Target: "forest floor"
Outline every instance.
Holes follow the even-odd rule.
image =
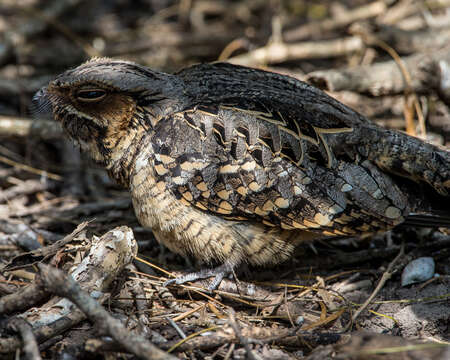
[[[14,358],[20,351],[26,359],[63,359],[131,358],[236,359],[400,359],[449,359],[450,351],[450,229],[400,227],[388,233],[365,238],[304,243],[290,261],[274,268],[248,268],[209,293],[206,281],[163,287],[169,277],[197,268],[201,265],[172,253],[158,244],[150,231],[137,223],[128,193],[113,183],[104,171],[83,156],[64,137],[58,125],[46,119],[31,119],[29,109],[34,93],[57,74],[96,55],[132,60],[161,71],[173,72],[189,64],[219,60],[276,71],[312,83],[382,126],[404,131],[450,150],[450,1],[359,1],[261,1],[147,0],[133,1],[81,0],[23,1],[3,0],[0,9],[0,358]],[[436,274],[428,280],[402,287],[401,274],[407,264],[420,257],[433,257]],[[87,292],[96,300],[92,306],[83,296]],[[69,273],[81,287],[74,286],[64,274]],[[64,270],[62,274],[53,272],[55,267]],[[77,307],[63,299],[68,297]]]

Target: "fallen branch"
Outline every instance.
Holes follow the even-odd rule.
[[[0,155],[0,162],[4,163],[19,169],[25,171],[38,175],[42,176],[40,177],[48,178],[59,181],[62,180],[62,177],[56,174],[50,172],[35,168],[30,166],[10,159],[4,156]],[[12,192],[12,198],[13,197],[17,196],[12,191],[12,188],[5,190],[4,193]],[[5,199],[8,200],[8,199],[5,194]],[[21,184],[17,186],[21,186],[24,184]],[[28,180],[31,181],[36,181],[34,180]],[[27,189],[27,187],[24,188]]]
[[[38,277],[34,283],[23,287],[14,293],[4,296],[0,300],[0,314],[6,314],[27,309],[36,304],[46,299],[49,295],[47,291],[46,292],[42,285]]]
[[[40,360],[41,358],[37,342],[32,330],[31,326],[24,320],[19,318],[15,318],[8,324],[12,329],[19,332],[22,340],[24,356],[26,360]]]
[[[39,242],[41,234],[33,229],[22,221],[9,219],[0,219],[0,232],[6,234],[2,240],[9,244],[14,245],[27,251],[32,251],[42,247],[41,243]]]
[[[333,344],[348,336],[329,332],[319,333],[313,333],[299,332],[295,333],[295,329],[263,328],[253,326],[242,328],[242,335],[252,342],[274,344],[280,346],[291,346],[303,348],[314,347],[321,345]],[[208,335],[194,337],[176,347],[175,352],[191,351],[197,349],[206,350],[216,348],[222,345],[232,343],[238,343],[239,341],[235,333],[228,328],[223,329],[218,329],[215,333]],[[170,341],[159,345],[164,349],[171,349],[178,341]]]
[[[346,26],[355,22],[375,17],[384,13],[387,9],[386,1],[374,1],[374,2],[341,12],[338,16],[331,18],[324,19],[323,21],[317,22],[311,22],[300,27],[286,31],[283,36],[286,41],[296,41],[316,36],[329,31]]]
[[[99,238],[94,237],[90,250],[79,265],[71,272],[72,278],[69,279],[74,283],[78,282],[77,287],[98,298],[100,302],[104,301],[109,297],[102,293],[107,291],[111,283],[124,268],[128,264],[132,261],[137,251],[137,245],[132,232],[128,227],[123,226],[114,229]],[[41,307],[29,310],[18,316],[29,322],[39,343],[55,336],[72,327],[86,318],[85,313],[73,308],[73,303],[64,298],[56,301],[52,299]],[[9,353],[20,347],[20,340],[16,337],[0,339],[0,353]],[[40,276],[47,290],[57,294],[58,285],[50,284],[45,272]],[[42,266],[47,270],[50,266]],[[90,296],[85,295],[95,302]]]
[[[234,64],[248,66],[257,66],[284,62],[294,60],[320,58],[337,57],[360,51],[365,47],[363,41],[356,36],[338,39],[310,42],[305,42],[289,44],[281,42],[272,42],[263,47],[254,50],[247,53],[230,58],[228,61]]]
[[[368,24],[356,24],[350,28],[350,33],[354,35],[361,35],[362,31],[366,45],[378,45],[367,42],[368,38],[368,35],[379,42],[380,41],[385,42],[397,52],[403,54],[423,53],[432,50],[438,50],[446,46],[450,41],[450,27],[431,29],[428,28],[424,30],[410,31],[403,30],[392,26],[381,26],[372,30]]]
[[[43,140],[61,139],[63,135],[61,126],[58,122],[51,120],[34,120],[27,118],[8,116],[0,116],[0,136],[6,136],[31,137]]]
[[[339,353],[338,359],[424,359],[448,359],[450,349],[448,344],[444,343],[406,339],[402,337],[389,334],[382,334],[365,331],[359,331],[351,334],[352,336],[347,338],[345,342],[333,346],[335,352]]]
[[[404,93],[407,85],[404,79],[402,72],[395,61],[388,61],[368,66],[360,66],[349,69],[316,71],[308,74],[306,80],[312,84],[322,89],[329,91],[340,91],[344,90],[365,93],[375,96],[399,94]],[[417,93],[427,93],[439,87],[438,79],[430,72],[430,68],[443,61],[450,65],[450,47],[432,53],[413,55],[409,57],[403,58],[404,64],[410,75],[411,79],[411,90]]]
[[[88,226],[89,222],[84,222],[79,224],[75,230],[70,234],[50,245],[29,252],[23,253],[13,258],[9,264],[2,268],[2,271],[10,271],[19,269],[33,264],[41,261],[55,254],[67,244],[70,242]]]
[[[391,278],[395,271],[397,264],[404,254],[404,247],[402,244],[399,254],[391,261],[386,270],[383,274],[375,289],[372,293],[361,306],[357,311],[355,311],[352,317],[352,323],[354,323],[363,310],[364,311],[381,290],[387,281]]]
[[[0,190],[0,204],[6,202],[11,199],[20,195],[27,195],[51,189],[52,183],[46,181],[42,182],[38,180],[30,179],[32,180],[26,180],[20,183],[5,190]]]
[[[75,280],[65,275],[62,271],[43,264],[39,264],[41,275],[47,289],[56,294],[70,300],[78,306],[85,314],[92,321],[102,330],[110,335],[128,351],[143,359],[176,359],[176,358],[159,349],[142,336],[130,333],[120,321],[114,318],[94,299],[85,291],[82,290]]]

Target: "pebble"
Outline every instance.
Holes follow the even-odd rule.
[[[435,268],[435,263],[433,257],[421,257],[412,261],[404,268],[401,279],[401,285],[406,286],[415,283],[422,282],[426,281],[430,279],[434,276]]]

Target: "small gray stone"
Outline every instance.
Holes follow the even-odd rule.
[[[402,274],[401,283],[402,286],[406,286],[411,284],[425,281],[431,279],[434,275],[435,267],[435,263],[432,257],[422,257],[414,260],[409,263],[404,269]]]

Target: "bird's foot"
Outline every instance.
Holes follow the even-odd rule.
[[[188,273],[188,274],[177,277],[177,278],[166,281],[163,285],[167,287],[168,285],[175,284],[183,284],[187,282],[198,281],[196,280],[205,279],[210,277],[214,277],[214,278],[207,288],[211,291],[217,289],[221,282],[226,276],[230,275],[233,271],[234,266],[227,263],[225,263],[217,267],[210,269],[203,269],[197,272]]]

